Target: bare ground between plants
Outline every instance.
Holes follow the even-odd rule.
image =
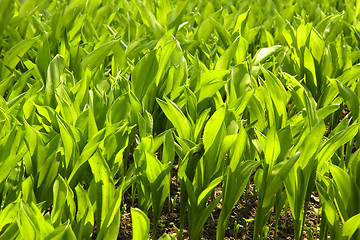
[[[254,222],[257,206],[257,199],[255,185],[251,182],[239,201],[235,206],[231,214],[226,232],[225,239],[234,239],[249,240],[253,238]],[[271,213],[268,223],[269,230],[268,239],[294,239],[293,221],[289,207],[286,211],[283,209],[280,216],[278,224],[278,230],[275,232],[275,212]],[[180,224],[180,199],[176,198],[176,208],[173,208],[174,205],[170,204],[170,211],[168,201],[165,204],[160,219],[158,232],[157,236],[159,237],[164,233],[176,235]],[[315,188],[312,194],[306,216],[305,226],[303,233],[303,239],[318,238],[320,222],[320,216],[316,213],[319,209],[319,197]],[[130,200],[130,193],[125,195],[125,200],[126,208],[122,216],[120,230],[118,239],[132,239],[132,228],[130,210],[132,200]],[[218,204],[204,226],[202,239],[207,240],[216,239],[216,229],[217,223],[221,210],[221,204]],[[171,187],[171,197],[180,196],[180,187],[173,175]],[[185,219],[185,228],[183,234],[183,239],[189,239],[189,235],[187,229],[187,219]],[[215,195],[220,194],[221,188],[215,189]],[[151,223],[152,217],[151,208],[148,214]],[[237,235],[235,235],[235,227],[237,224],[239,228]],[[134,205],[136,208],[136,199]],[[149,236],[152,236],[151,231]]]

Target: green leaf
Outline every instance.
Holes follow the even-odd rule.
[[[345,101],[345,102],[349,108],[355,120],[356,119],[357,119],[359,115],[359,112],[360,104],[358,96],[350,89],[337,80],[332,80],[335,81],[340,95]]]
[[[149,238],[150,224],[149,220],[145,213],[143,212],[139,209],[135,208],[131,208],[132,227],[133,231],[133,240],[145,240]]]
[[[19,205],[19,201],[15,201],[9,204],[0,211],[0,231],[3,231],[4,227],[7,225],[12,223],[16,221],[18,212]]]
[[[323,121],[321,121],[316,125],[306,137],[302,144],[300,157],[299,158],[296,165],[297,165],[303,169],[305,169],[309,162],[312,158],[319,150],[318,148],[322,142],[323,141],[321,141],[325,133],[326,129],[326,127]]]
[[[117,40],[113,40],[113,41],[106,42],[106,43],[100,46],[94,50],[86,56],[84,58],[82,62],[83,66],[85,66],[91,69],[93,69],[100,66],[102,64],[104,64],[104,61],[107,56],[117,42]]]
[[[215,82],[208,83],[202,86],[200,92],[198,99],[198,102],[200,102],[205,99],[213,96],[228,82],[226,81],[213,81]]]
[[[141,138],[144,138],[152,135],[153,133],[153,119],[150,113],[146,110],[145,111],[143,114],[144,116],[139,112],[137,113],[137,117],[139,129],[139,133]]]
[[[197,199],[197,205],[199,206],[203,205],[207,202],[210,195],[217,185],[219,185],[223,179],[223,177],[221,176],[211,181],[207,187],[201,192]]]
[[[15,222],[11,224],[6,228],[6,229],[0,236],[0,240],[13,240],[18,238],[20,233],[19,234],[19,229],[17,223]]]
[[[77,235],[79,239],[83,237],[85,238],[89,238],[93,231],[94,223],[94,210],[87,192],[86,192],[80,184],[78,184],[75,188],[76,195],[77,199],[77,207],[78,209],[76,217],[78,224],[78,226]]]
[[[181,172],[183,173],[179,173],[179,178],[185,183],[186,191],[187,195],[189,199],[189,205],[195,207],[197,206],[197,199],[195,194],[193,185],[189,178],[188,177],[185,172]]]
[[[47,71],[49,65],[51,60],[49,43],[46,35],[45,34],[42,40],[42,47],[38,50],[37,54],[36,65],[39,70],[39,71],[44,82],[46,81]]]
[[[360,226],[360,213],[358,214],[357,214],[352,217],[345,222],[342,227],[342,234],[344,237],[348,237],[348,238],[352,237],[356,230],[358,230]]]
[[[315,103],[314,99],[310,96],[309,97],[310,93],[306,93],[305,96],[305,103],[307,115],[307,117],[310,128],[314,127],[319,121],[319,117],[318,117],[315,105]]]
[[[186,105],[186,109],[188,114],[191,118],[193,122],[195,122],[197,118],[197,103],[198,103],[197,99],[195,95],[190,89],[190,88],[186,86],[185,89]]]
[[[2,79],[6,78],[10,73],[11,72],[7,69],[9,68],[13,70],[19,62],[20,60],[30,48],[34,45],[37,40],[38,39],[25,39],[14,46],[5,54],[3,58],[3,62],[4,66],[9,67],[7,68],[3,68],[2,75]]]
[[[247,95],[250,91],[251,85],[251,78],[248,69],[247,64],[243,63],[236,66],[232,67],[231,72],[231,78],[229,84],[229,93],[228,91],[229,97],[229,101],[228,101],[231,105],[234,101],[235,103],[239,98],[243,98],[246,93]]]
[[[225,76],[229,73],[229,70],[208,70],[210,71],[206,71],[202,72],[200,76],[201,80],[201,86],[208,84],[212,82],[222,81]],[[196,93],[201,89],[199,88],[200,89],[195,89],[195,93]]]
[[[210,18],[208,18],[201,22],[201,23],[199,27],[198,26],[197,34],[197,38],[204,41],[208,40],[209,37],[213,31],[214,28],[211,22]]]
[[[21,143],[23,140],[23,132],[19,131],[14,127],[10,133],[4,138],[0,140],[0,152],[2,153],[0,156],[0,167],[3,171],[0,171],[0,183],[1,183],[7,178],[9,174],[21,160],[24,156],[25,152],[20,149]]]
[[[128,94],[126,94],[119,97],[114,101],[109,110],[107,118],[110,124],[114,124],[123,120],[127,120],[131,110],[131,105],[130,100],[128,96]]]
[[[214,143],[214,141],[224,121],[226,112],[226,107],[222,107],[216,111],[205,125],[203,136],[203,140],[205,151],[206,152],[209,150]]]
[[[280,142],[275,127],[271,127],[266,137],[265,146],[263,147],[265,156],[265,163],[269,165],[269,171],[272,171],[272,169],[281,151],[280,146]]]
[[[320,63],[321,60],[325,50],[325,43],[321,35],[317,32],[315,28],[312,28],[311,34],[310,37],[310,49],[312,54],[318,63]]]
[[[181,23],[183,15],[185,14],[187,9],[186,8],[188,4],[189,0],[184,1],[178,2],[178,4],[176,8],[174,9],[175,13],[173,14],[171,18],[169,18],[168,23],[168,29],[170,29],[174,27],[177,28]]]
[[[264,196],[264,199],[262,207],[266,209],[267,208],[271,206],[272,202],[272,200],[277,192],[283,187],[283,182],[298,159],[300,155],[300,153],[298,152],[292,156],[289,160],[285,160],[275,165],[272,171],[267,184]]]
[[[76,186],[79,180],[83,173],[81,171],[83,166],[96,151],[98,148],[101,142],[104,138],[106,133],[105,130],[107,129],[103,129],[100,131],[92,138],[88,142],[85,146],[79,158],[75,163],[69,178],[68,180],[69,184],[72,188]]]
[[[8,25],[8,24],[13,17],[14,13],[15,6],[15,2],[11,0],[1,0],[0,3],[0,4],[2,7],[0,11],[0,23],[1,21],[0,30],[0,38],[2,38],[3,31],[5,30]]]
[[[59,226],[61,223],[61,218],[63,210],[68,193],[68,189],[64,179],[59,174],[58,176],[54,183],[53,188],[53,208],[51,214],[51,221],[53,226]]]
[[[165,73],[165,72],[169,66],[172,60],[171,58],[174,56],[175,56],[178,45],[178,44],[174,39],[163,46],[162,47],[161,52],[159,52],[161,57],[159,62],[159,66],[156,77],[155,82],[155,86],[158,87],[160,83],[160,81]]]
[[[206,221],[209,217],[215,208],[222,198],[222,194],[220,194],[217,198],[212,201],[207,207],[200,212],[198,213],[199,217],[192,227],[191,236],[194,236],[195,240],[200,235],[203,227]],[[195,235],[195,232],[197,232],[197,235]]]
[[[122,197],[120,196],[124,193],[122,193],[122,185],[116,192],[113,202],[111,205],[109,209],[111,209],[107,214],[102,227],[99,232],[97,236],[97,239],[117,239],[118,237],[120,225],[120,210]]]
[[[340,106],[339,104],[332,104],[334,105],[329,105],[325,107],[321,108],[317,110],[317,114],[319,119],[324,119],[330,115],[331,114],[338,110]]]
[[[156,56],[156,51],[151,51],[151,52],[145,55],[136,65],[133,71],[132,78],[132,83],[133,91],[140,102],[142,101],[149,88],[155,80],[156,74],[157,74],[159,65]]]
[[[54,231],[47,235],[44,239],[45,240],[59,240],[64,239],[75,240],[77,239],[71,227],[70,220],[67,220],[69,221],[65,224],[61,225],[54,229]]]
[[[175,159],[175,144],[172,131],[170,131],[166,133],[164,137],[163,149],[162,162],[166,164],[169,163],[173,164]]]
[[[56,55],[51,61],[47,71],[47,77],[45,87],[45,94],[47,102],[51,107],[55,107],[56,102],[55,101],[55,90],[60,84],[60,77],[63,71],[65,66],[65,62],[64,58],[60,55]]]
[[[359,129],[359,125],[358,124],[354,124],[349,127],[341,131],[332,137],[322,146],[320,151],[317,157],[319,161],[318,170],[321,170],[324,166],[327,161],[329,161],[337,149],[344,144],[349,141],[358,133]]]
[[[131,42],[127,47],[125,51],[125,56],[131,59],[133,59],[140,55],[140,54],[144,48],[145,50],[149,45],[154,44],[155,44],[155,41],[152,42],[150,39],[146,38],[140,38]]]
[[[217,62],[215,66],[215,70],[219,70],[228,69],[231,61],[234,56],[235,56],[236,50],[237,50],[240,37],[238,37],[226,50],[221,56]]]
[[[20,201],[19,206],[17,223],[21,234],[23,239],[25,238],[36,239],[42,239],[51,232],[55,229],[46,221],[39,210],[34,203],[29,204],[29,205],[22,201]]]
[[[114,182],[111,176],[111,172],[107,163],[103,157],[98,150],[94,154],[89,160],[88,159],[93,174],[96,185],[97,196],[96,204],[97,225],[101,231],[103,224],[108,213],[111,209],[111,205],[115,196],[115,187]]]
[[[156,38],[159,39],[164,35],[164,27],[157,21],[155,17],[152,13],[149,8],[147,8],[143,2],[139,0],[135,0],[137,1],[135,2],[140,12],[141,17],[144,24],[151,28]]]
[[[283,48],[282,46],[278,45],[266,48],[264,48],[260,49],[256,54],[254,58],[254,62],[253,63],[255,66],[260,64],[261,63],[262,63],[270,57],[275,54]]]
[[[73,160],[75,156],[76,147],[75,142],[75,141],[70,133],[69,129],[66,126],[63,120],[61,120],[59,116],[57,116],[57,120],[59,124],[60,128],[60,132],[62,139],[63,144],[65,152],[65,167],[66,169],[70,169],[71,165],[73,165]]]
[[[257,95],[253,95],[250,99],[246,107],[250,114],[250,123],[254,124],[254,122],[256,127],[259,131],[263,131],[267,125],[266,120],[264,117],[265,116],[265,112],[264,107],[256,96]]]
[[[299,50],[303,47],[306,46],[310,38],[310,34],[312,29],[312,25],[311,23],[307,24],[306,25],[303,21],[300,26],[297,28],[296,33],[297,47]]]
[[[355,80],[357,80],[360,73],[360,64],[356,64],[358,65],[355,65],[350,68],[346,69],[343,74],[339,77],[339,81],[346,86],[348,86],[352,84]]]
[[[165,233],[158,239],[161,240],[176,240],[177,239],[175,235],[170,235]]]
[[[241,35],[245,36],[244,34],[247,21],[250,11],[250,9],[247,10],[247,11],[243,13],[238,15],[235,26],[233,30],[233,34],[238,31]]]
[[[355,195],[358,195],[359,191],[356,191],[356,188],[353,188],[352,183],[351,177],[347,174],[347,172],[335,165],[330,164],[329,168],[330,170],[337,188],[340,199],[337,200],[339,207],[340,211],[340,214],[345,221],[356,211],[358,203],[356,199]],[[351,214],[349,217],[349,213]]]
[[[33,73],[33,69],[26,71],[16,82],[12,87],[8,89],[10,93],[7,95],[9,95],[7,98],[10,103],[12,99],[13,100],[14,100],[22,94],[29,78],[30,78]]]
[[[315,65],[313,56],[311,54],[310,50],[306,47],[305,46],[304,55],[304,67],[308,70],[304,73],[306,73],[305,84],[306,82],[306,87],[310,90],[313,95],[313,96],[317,96],[317,92],[318,88],[317,81]]]
[[[156,158],[151,154],[145,151],[145,158],[146,166],[145,171],[146,177],[149,183],[151,194],[151,198],[153,214],[153,230],[156,231],[158,222],[165,200],[169,196],[170,192],[170,177],[169,173],[170,169],[170,165],[166,163],[163,164]],[[153,233],[153,238],[156,238],[156,233]]]
[[[248,160],[238,164],[235,168],[230,166],[227,171],[223,186],[223,205],[220,214],[217,226],[217,230],[216,237],[219,240],[224,238],[229,219],[233,208],[240,198],[243,193],[246,186],[252,173],[261,163],[254,161]],[[241,155],[232,158],[230,164],[234,166],[233,162],[239,162]],[[239,147],[237,143],[234,147]],[[238,136],[239,141],[241,141]]]
[[[171,122],[174,126],[180,137],[184,139],[191,139],[191,136],[192,128],[191,124],[177,105],[169,99],[165,97],[166,102],[160,99],[156,99],[159,105],[166,116]]]
[[[231,44],[237,46],[237,40],[233,41],[233,43],[231,43],[231,37],[229,33],[223,25],[222,25],[217,21],[214,18],[210,17],[210,22],[213,26],[214,28],[217,32],[218,33],[221,40],[225,46],[226,47],[227,47]],[[229,49],[231,47],[230,45]]]
[[[260,66],[260,67],[262,71],[265,76],[266,85],[268,92],[269,90],[270,95],[273,100],[274,106],[280,119],[282,124],[280,126],[280,121],[279,123],[279,127],[285,127],[286,122],[287,118],[287,113],[286,109],[287,103],[287,94],[285,89],[283,85],[279,79],[272,73],[268,71],[262,66]]]

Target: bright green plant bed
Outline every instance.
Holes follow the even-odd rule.
[[[360,2],[353,0],[344,1],[276,0],[241,1],[229,0],[168,0],[24,1],[0,0],[0,239],[115,239],[123,237],[121,222],[130,215],[134,239],[181,239],[185,236],[195,239],[202,238],[204,225],[211,221],[217,226],[211,239],[240,238],[239,227],[244,228],[248,238],[267,239],[270,230],[278,232],[280,215],[290,209],[293,229],[291,237],[298,240],[305,236],[311,239],[359,239],[360,213],[360,136],[359,132],[360,60]],[[249,191],[256,201],[256,213],[244,226],[229,220],[238,204],[246,202]],[[305,222],[310,199],[315,192],[319,194],[318,216],[320,224],[311,228]],[[173,235],[164,234],[162,215],[176,210],[178,219],[171,230]],[[175,194],[172,188],[180,188]]]

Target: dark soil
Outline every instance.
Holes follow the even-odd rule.
[[[10,91],[6,90],[3,96],[4,100],[5,99],[9,92]]]

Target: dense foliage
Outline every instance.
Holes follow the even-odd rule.
[[[319,230],[319,239],[359,239],[360,213],[360,137],[359,128],[360,64],[360,2],[355,0],[286,0],[213,0],[209,1],[193,0],[91,0],[27,1],[0,0],[0,239],[117,239],[125,204],[132,204],[131,214],[134,239],[148,239],[150,230],[150,215],[152,239],[158,238],[158,224],[164,207],[177,198],[169,192],[173,183],[179,186],[180,225],[176,226],[177,238],[181,240],[185,227],[193,239],[201,239],[203,226],[215,208],[222,209],[217,220],[216,239],[223,239],[228,228],[229,217],[250,182],[255,184],[254,193],[258,197],[252,239],[266,239],[269,229],[268,222],[271,212],[275,213],[277,223],[282,210],[289,208],[292,215],[295,239],[301,239],[308,205],[313,191],[319,193],[321,223]],[[125,193],[131,193],[131,199],[125,199]],[[175,236],[163,235],[164,240]]]

